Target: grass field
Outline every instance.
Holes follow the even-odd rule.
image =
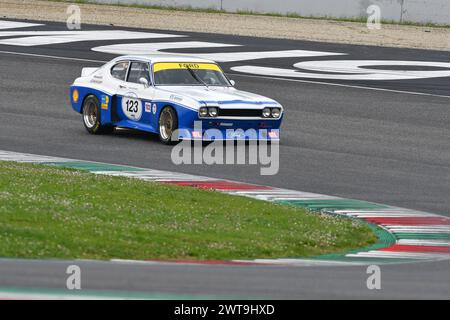
[[[101,176],[81,171],[38,165],[0,162],[0,257],[108,259],[112,258],[133,259],[234,259],[301,257],[341,251],[365,246],[376,242],[376,237],[366,225],[353,220],[310,213],[298,208],[186,187],[147,182],[129,178]]]

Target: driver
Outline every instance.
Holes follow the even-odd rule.
[[[210,70],[207,70],[202,78],[202,80],[206,83],[210,85],[214,85],[218,84],[218,82],[217,80],[214,72]]]

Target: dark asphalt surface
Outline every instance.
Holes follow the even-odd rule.
[[[450,267],[450,262],[432,263],[413,263],[415,264],[381,266],[381,290],[368,290],[366,283],[369,276],[366,272],[367,267],[360,266],[320,267],[214,266],[173,265],[150,265],[79,261],[52,261],[0,260],[0,297],[2,287],[21,287],[25,289],[39,288],[66,289],[67,267],[75,264],[81,268],[81,290],[97,290],[113,292],[132,292],[161,293],[175,295],[185,294],[193,298],[199,295],[210,298],[257,299],[427,299],[449,299],[450,295],[448,271]]]
[[[92,136],[85,131],[80,116],[70,109],[68,94],[69,86],[80,73],[82,67],[99,65],[93,63],[0,53],[0,149],[5,150],[99,161],[198,174],[384,203],[446,215],[450,215],[450,98],[367,90],[314,83],[307,83],[234,75],[238,88],[269,96],[283,104],[286,112],[282,135],[280,170],[277,176],[260,176],[258,166],[208,166],[204,165],[176,166],[170,162],[171,148],[160,144],[154,135],[125,131],[107,136]],[[232,295],[251,295],[288,298],[325,297],[330,298],[379,297],[450,297],[448,282],[450,276],[449,263],[428,263],[386,267],[385,288],[376,294],[365,288],[365,267],[333,268],[196,267],[170,266],[108,267],[106,275],[100,276],[102,264],[93,264],[88,282],[95,288],[168,291]],[[239,37],[220,35],[186,33],[193,40],[218,42],[245,43],[247,51],[301,49],[351,53],[344,59],[390,59],[450,62],[449,52],[396,49]],[[1,262],[0,286],[23,285],[27,286],[56,285],[52,263],[36,263],[30,271],[27,263],[7,264]],[[113,56],[90,51],[91,47],[112,43],[126,43],[126,41],[100,41],[33,47],[0,46],[0,50],[92,59],[109,60]],[[450,96],[450,78],[383,82],[344,82],[348,84],[411,91]],[[288,67],[302,59],[269,59],[258,61],[258,65]],[[62,30],[63,25],[50,23],[41,29]],[[123,280],[113,281],[128,268],[134,269]],[[214,52],[204,49],[181,52]],[[220,48],[221,52],[243,49]],[[48,277],[37,278],[38,271]],[[226,70],[232,64],[223,64]],[[82,26],[87,29],[100,27]]]
[[[1,54],[0,69],[3,76],[0,81],[0,148],[4,150],[77,158],[184,172],[270,185],[281,187],[372,201],[449,215],[450,201],[450,99],[437,97],[422,96],[302,83],[235,76],[239,88],[270,96],[281,102],[287,111],[282,131],[280,170],[276,176],[260,176],[259,166],[225,165],[212,166],[200,165],[175,166],[170,160],[171,148],[160,144],[156,137],[148,134],[135,132],[123,132],[108,136],[91,136],[85,130],[80,116],[71,110],[68,100],[68,87],[86,63]]]

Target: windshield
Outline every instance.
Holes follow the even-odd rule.
[[[199,86],[230,86],[229,82],[218,65],[211,63],[174,63],[155,63],[153,67],[155,85],[160,85]]]

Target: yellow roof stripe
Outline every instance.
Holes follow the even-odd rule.
[[[171,69],[187,69],[189,68],[194,70],[197,69],[208,70],[212,70],[222,72],[220,68],[217,64],[209,63],[193,63],[179,62],[181,63],[173,62],[168,63],[164,62],[160,62],[162,63],[155,63],[153,67],[153,69],[155,73],[159,71]]]

